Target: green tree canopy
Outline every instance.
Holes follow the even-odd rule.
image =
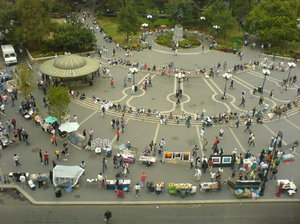
[[[205,8],[203,14],[206,19],[207,23],[211,28],[215,25],[221,26],[218,32],[221,33],[225,40],[227,33],[232,27],[234,22],[234,18],[231,11],[225,4],[222,0],[218,0],[213,4],[212,4]]]
[[[50,48],[54,50],[61,51],[72,51],[77,50],[79,51],[90,50],[93,46],[96,40],[94,33],[89,29],[87,29],[84,25],[80,23],[75,25],[70,24],[72,23],[67,23],[61,24],[55,23],[57,24],[53,24],[53,37],[48,43]]]
[[[48,91],[47,98],[48,96],[49,104],[49,114],[57,118],[60,124],[61,124],[62,120],[63,117],[67,115],[68,111],[68,107],[70,102],[71,102],[71,99],[68,93],[68,89],[64,87],[59,86],[57,87],[51,87]]]
[[[10,38],[11,32],[14,28],[14,24],[17,18],[16,14],[16,10],[15,5],[11,2],[7,0],[0,0],[0,32],[8,39]]]
[[[249,32],[257,35],[262,42],[265,43],[275,45],[279,45],[285,42],[300,40],[300,30],[296,28],[298,16],[297,12],[299,5],[299,1],[291,0],[264,0],[254,7],[254,9],[249,13],[247,25],[246,27]]]
[[[237,17],[238,20],[242,22],[246,22],[245,21],[249,13],[253,8],[255,4],[255,0],[234,0],[230,1],[230,7],[232,11],[233,16]]]
[[[141,25],[141,24],[138,13],[137,13],[132,4],[127,4],[126,6],[121,9],[118,15],[118,19],[119,23],[118,32],[121,33],[125,33],[126,35],[126,40],[128,41],[130,36],[137,33]]]
[[[50,27],[50,18],[47,11],[43,0],[18,0],[16,5],[17,13],[17,27],[14,34],[15,38],[17,42],[23,44],[28,47],[34,49],[39,48],[42,44],[43,39],[49,35]]]
[[[26,64],[19,64],[18,67],[18,74],[17,85],[21,95],[27,100],[29,98],[29,94],[36,89],[32,81],[33,79],[32,69],[31,71]]]
[[[193,19],[194,16],[196,16],[197,11],[193,4],[192,0],[170,0],[167,6],[168,9],[167,12],[169,16],[170,20],[177,21],[178,23],[187,24],[191,23]]]

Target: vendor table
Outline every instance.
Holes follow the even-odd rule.
[[[119,180],[119,188],[125,190],[123,191],[127,191],[127,193],[130,189],[131,180]],[[116,190],[116,180],[106,180],[106,188],[110,190]]]
[[[200,190],[203,191],[213,191],[220,190],[221,188],[221,184],[217,182],[202,182],[198,185],[200,186]]]
[[[150,166],[154,163],[156,162],[156,158],[155,157],[147,156],[140,156],[139,161],[140,161],[144,163],[148,166]]]
[[[188,195],[190,195],[196,193],[197,186],[193,186],[192,184],[186,183],[179,183],[177,184],[173,183],[169,183],[169,194],[173,195],[177,195],[178,194],[183,198]]]
[[[130,153],[121,153],[121,155],[123,159],[124,162],[127,163],[134,163],[135,161],[135,160],[134,156]]]
[[[277,180],[277,184],[278,186],[282,183],[283,183],[282,187],[282,191],[285,191],[286,192],[291,196],[296,193],[297,189],[297,186],[293,183],[295,182],[292,182],[286,179],[281,179],[283,180]]]

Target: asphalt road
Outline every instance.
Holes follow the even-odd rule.
[[[35,206],[24,200],[20,200],[18,196],[14,191],[8,192],[0,193],[0,223],[7,224],[23,223],[30,224],[41,224],[45,223],[66,224],[81,224],[86,223],[90,224],[99,223],[104,223],[103,215],[106,209],[112,211],[113,217],[111,221],[112,224],[122,223],[123,224],[137,224],[141,223],[145,224],[162,223],[166,224],[170,223],[174,224],[189,223],[203,223],[210,224],[214,223],[243,224],[252,223],[250,224],[270,223],[274,224],[278,223],[292,224],[300,223],[300,213],[299,215],[300,204],[292,203],[270,203],[267,205],[264,203],[238,204],[221,204],[199,205],[157,206],[153,205],[149,206],[61,206]]]

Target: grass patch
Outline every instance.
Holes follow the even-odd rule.
[[[179,41],[179,48],[187,48],[196,47],[200,46],[201,43],[197,35],[195,34],[191,34],[184,36],[185,40]],[[173,32],[168,32],[167,34],[161,35],[156,38],[155,42],[163,46],[172,47],[174,46],[173,37]]]
[[[112,37],[113,41],[120,44],[121,47],[129,46],[126,40],[126,35],[123,33],[118,33],[118,18],[114,17],[100,17],[102,18],[98,18],[98,22],[103,29],[105,33]],[[142,30],[137,33],[137,34],[130,37],[131,41],[130,45],[132,46],[136,46],[140,44],[138,38],[142,33],[143,32]]]

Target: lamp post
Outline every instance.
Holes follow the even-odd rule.
[[[293,62],[288,62],[289,70],[289,71],[286,82],[286,86],[285,90],[287,91],[287,88],[289,80],[290,75],[292,68],[295,68],[296,66],[297,65]]]
[[[216,31],[217,35],[218,33],[218,31],[221,27],[218,25],[213,25],[213,27]]]
[[[266,77],[270,75],[270,70],[268,69],[264,69],[262,70],[264,77],[264,79],[262,84],[261,93],[263,93],[264,86],[266,79]]]
[[[136,68],[131,68],[129,69],[132,74],[132,76],[133,86],[135,83],[135,75],[138,71],[138,69]]]
[[[223,74],[223,78],[227,81],[225,81],[224,93],[222,99],[225,100],[226,98],[226,94],[227,82],[232,76],[232,75],[229,71],[227,74],[227,72]]]
[[[153,16],[149,14],[149,15],[146,16],[147,20],[148,18],[149,23],[151,24],[153,17]],[[149,26],[149,33],[150,31],[150,25]]]
[[[175,74],[176,79],[177,77],[178,87],[178,91],[180,88],[181,79],[183,78],[183,74],[182,73],[179,73]]]

